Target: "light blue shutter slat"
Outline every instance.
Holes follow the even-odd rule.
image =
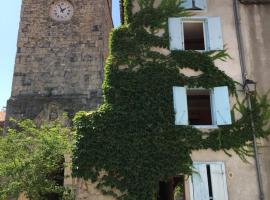
[[[206,164],[194,164],[194,169],[195,167],[196,172],[193,172],[192,177],[193,195],[193,199],[196,200],[209,200],[209,195],[208,182],[207,175]]]
[[[184,49],[183,42],[182,26],[182,22],[181,18],[169,18],[169,27],[170,45],[170,50],[182,50]]]
[[[203,10],[206,9],[206,0],[195,0],[195,7],[199,8]]]
[[[207,17],[208,30],[209,50],[223,50],[223,43],[221,27],[220,17],[209,17],[208,19]]]
[[[228,125],[232,123],[231,116],[230,104],[228,88],[227,86],[222,86],[224,87],[215,87],[213,90],[213,96],[212,101],[213,106],[214,114],[216,125]]]
[[[175,124],[178,125],[188,125],[188,117],[187,102],[187,98],[186,89],[183,87],[173,87],[173,95],[174,101],[175,119]]]
[[[181,6],[182,7],[184,7],[186,9],[191,9],[193,6],[192,0],[183,0]]]
[[[223,164],[211,164],[210,167],[211,174],[211,178],[213,193],[213,200],[228,200],[227,187],[226,181],[225,168]]]

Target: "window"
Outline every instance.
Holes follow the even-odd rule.
[[[204,29],[204,23],[202,22],[191,22],[185,21],[187,22],[183,22],[183,24],[184,46],[186,50],[205,50],[205,46]]]
[[[168,181],[160,181],[159,184],[159,190],[157,195],[157,200],[185,200],[185,196],[184,181],[184,177],[182,176],[179,176],[170,178],[169,179]]]
[[[206,90],[189,90],[187,93],[188,114],[189,125],[212,125],[211,108],[211,102],[210,91]]]
[[[231,118],[230,108],[228,86],[224,86],[222,87],[216,87],[210,90],[188,90],[184,87],[173,87],[174,106],[175,114],[175,125],[192,125],[207,126],[224,125],[228,125],[232,123]]]
[[[206,8],[206,0],[184,0],[184,2],[180,5],[186,9],[193,10],[205,10]]]
[[[188,18],[169,18],[169,23],[170,45],[170,49],[173,50],[206,50],[204,51],[211,50],[223,50],[223,42],[221,30],[221,25],[219,17],[190,17]]]
[[[195,170],[190,179],[190,186],[191,200],[228,200],[227,187],[224,163],[219,162],[217,163],[194,163],[194,166]]]

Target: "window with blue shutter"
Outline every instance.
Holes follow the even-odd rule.
[[[231,113],[229,96],[228,87],[226,86],[222,86],[224,87],[216,87],[213,89],[212,102],[213,111],[215,123],[217,125],[230,125],[232,122],[231,117]]]
[[[213,194],[213,200],[228,200],[227,186],[225,173],[225,169],[224,164],[218,163],[214,163],[216,164],[210,164],[211,175],[211,179]]]
[[[186,9],[192,9],[193,7],[193,0],[183,0],[182,4],[180,5]]]
[[[209,50],[223,50],[223,41],[221,27],[221,22],[219,17],[184,17],[182,18],[169,18],[169,26],[170,46],[170,50],[198,50],[202,51]],[[204,6],[204,0],[197,1],[197,6]]]
[[[207,177],[206,164],[194,164],[195,171],[193,172],[192,177],[193,195],[194,200],[209,200],[209,194],[208,181]]]
[[[182,50],[184,49],[183,40],[182,22],[181,18],[169,18],[168,22],[169,24],[169,30],[170,46],[170,50]]]
[[[206,9],[206,0],[195,0],[194,3],[194,7],[197,9],[202,10]]]
[[[202,10],[206,9],[206,0],[184,0],[181,5],[183,7],[186,9],[191,10]]]
[[[174,102],[175,120],[175,124],[178,125],[188,125],[188,117],[187,102],[187,98],[186,89],[183,87],[173,87],[173,98]]]
[[[221,27],[221,22],[220,17],[209,17],[207,20],[208,33],[209,49],[210,50],[223,50],[223,41]]]
[[[183,87],[173,87],[173,94],[175,117],[175,125],[192,125],[203,128],[215,128],[219,125],[228,125],[232,123],[231,116],[228,86],[223,86],[221,87],[216,87],[211,90],[197,89],[193,89],[187,90]]]
[[[190,189],[191,199],[194,200],[228,200],[227,186],[226,181],[225,168],[224,163],[219,162],[207,163],[203,163],[197,162],[199,163],[194,163],[194,171],[190,180]]]

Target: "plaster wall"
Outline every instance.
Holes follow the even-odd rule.
[[[239,4],[240,12],[240,23],[242,30],[244,44],[245,58],[247,69],[247,77],[257,82],[257,89],[260,94],[264,94],[268,92],[270,88],[270,50],[270,46],[269,42],[270,38],[270,26],[269,22],[270,14],[269,12],[270,8],[270,4]],[[265,196],[265,200],[270,200],[270,190],[269,192],[270,184],[270,142],[266,140],[259,140],[259,155],[262,173],[262,178]]]

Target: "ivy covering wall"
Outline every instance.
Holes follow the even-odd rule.
[[[110,38],[110,52],[105,69],[105,79],[103,85],[104,102],[97,110],[89,112],[78,112],[74,120],[78,138],[77,145],[73,153],[73,172],[75,176],[98,182],[98,188],[107,194],[123,200],[153,200],[158,189],[159,181],[166,180],[170,177],[181,174],[188,175],[192,173],[192,161],[190,155],[193,150],[206,149],[210,148],[215,151],[222,150],[226,152],[231,149],[235,150],[241,157],[248,154],[246,146],[252,139],[250,116],[251,111],[245,106],[245,102],[237,102],[232,111],[233,116],[235,111],[241,113],[241,118],[237,120],[233,117],[233,124],[228,126],[222,126],[207,133],[207,134],[191,126],[175,126],[172,86],[179,86],[211,88],[218,86],[228,86],[231,95],[237,98],[235,82],[222,71],[217,68],[213,62],[217,59],[225,60],[228,56],[225,51],[214,52],[178,51],[169,52],[168,23],[168,17],[179,16],[187,16],[188,14],[181,6],[179,0],[162,0],[158,7],[153,6],[154,0],[139,0],[140,11],[132,14],[132,0],[125,0],[125,24],[112,31]],[[266,97],[257,98],[252,96],[253,112],[257,137],[266,137],[270,132],[265,127],[269,119],[270,108]],[[182,69],[187,67],[196,71],[202,71],[201,75],[194,77],[188,77],[181,73]],[[153,49],[160,48],[170,53],[166,56]],[[160,30],[164,32],[161,37],[157,34]]]

